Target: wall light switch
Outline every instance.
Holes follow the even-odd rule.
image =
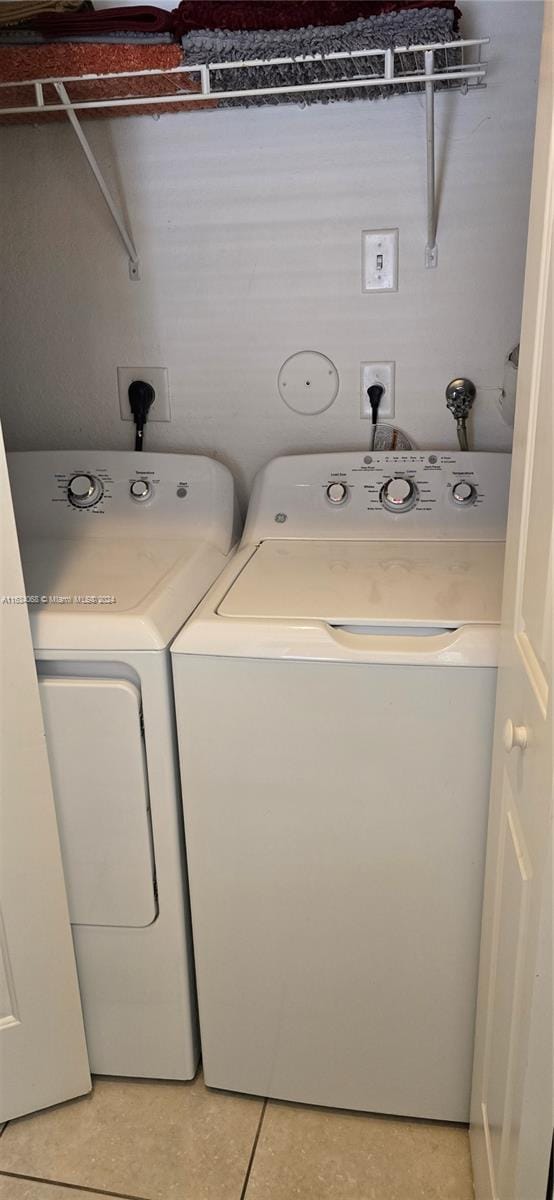
[[[362,232],[362,289],[364,293],[379,291],[398,291],[398,251],[399,229],[385,229],[383,230],[366,230]]]
[[[363,362],[360,367],[360,418],[371,419],[371,412],[368,394],[368,388],[374,384],[381,384],[384,389],[379,406],[378,417],[378,424],[384,419],[393,417],[395,412],[394,396],[395,392],[395,361],[390,362]]]
[[[131,383],[137,380],[142,380],[148,383],[154,388],[155,396],[148,418],[149,422],[170,422],[171,418],[168,369],[160,367],[153,368],[143,367],[132,368],[128,367],[118,367],[117,371],[120,412],[122,420],[133,420],[129,403],[128,390]]]

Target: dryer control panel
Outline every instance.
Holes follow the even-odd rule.
[[[123,451],[70,451],[15,452],[7,456],[18,533],[22,539],[63,538],[117,538],[202,539],[228,549],[236,532],[233,477],[224,465],[204,456]]]
[[[346,452],[283,457],[270,462],[257,476],[242,542],[251,543],[271,538],[335,538],[403,540],[434,539],[461,540],[503,540],[505,536],[511,458],[510,454],[486,452],[378,451],[370,453]]]

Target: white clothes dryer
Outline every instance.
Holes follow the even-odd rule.
[[[240,549],[172,646],[204,1069],[207,1085],[306,1103],[456,1121],[468,1120],[492,733],[510,458],[502,453],[377,452],[281,457],[268,465],[257,478]]]
[[[169,644],[227,561],[237,529],[232,475],[222,465],[201,456],[123,452],[43,451],[10,454],[9,468],[33,637],[83,1008],[91,1071],[102,1074],[185,1079],[193,1077],[198,1061],[198,1035]]]

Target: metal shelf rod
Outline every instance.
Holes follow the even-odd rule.
[[[100,100],[73,101],[57,104],[45,103],[41,109],[36,105],[0,108],[0,118],[5,115],[20,115],[43,112],[91,110],[114,107],[153,106],[162,104],[193,103],[207,99],[224,100],[275,94],[297,94],[308,92],[371,88],[404,84],[447,81],[463,83],[471,79],[484,78],[486,74],[485,68],[479,69],[472,68],[454,73],[437,72],[428,77],[422,74],[396,75],[391,79],[380,77],[365,79],[355,78],[306,84],[235,90],[190,92],[185,90],[165,95],[152,96],[148,95]],[[51,80],[54,87],[59,81]],[[101,80],[107,77],[99,76]]]
[[[425,251],[425,267],[430,268],[436,268],[438,259],[438,252],[436,242],[436,199],[435,176],[435,131],[434,108],[434,82],[428,80],[425,84],[426,112],[426,155],[427,177],[427,241]],[[426,77],[431,76],[432,81],[434,69],[434,50],[425,50],[425,67]]]
[[[55,83],[55,88],[66,109],[68,117],[95,178],[102,195],[114,221],[129,256],[129,272],[131,280],[138,280],[140,276],[140,264],[137,251],[125,224],[124,218],[110,192],[91,147],[81,127],[79,120],[72,110],[67,92],[63,83]]]

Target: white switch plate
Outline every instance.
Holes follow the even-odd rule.
[[[398,291],[398,251],[399,229],[384,229],[382,230],[363,230],[362,235],[362,289],[364,293],[379,291]]]
[[[385,389],[381,399],[378,414],[378,424],[385,418],[393,418],[395,411],[394,395],[395,389],[395,364],[393,360],[388,362],[365,362],[361,364],[360,373],[360,418],[371,419],[371,409],[367,392],[369,387],[376,383],[381,384]]]
[[[118,367],[117,371],[119,400],[121,419],[132,421],[133,417],[130,409],[128,391],[130,384],[136,380],[141,380],[151,384],[155,392],[155,399],[150,410],[148,422],[171,422],[170,398],[169,393],[169,374],[167,368],[158,367],[154,368],[144,367],[133,368],[129,367]]]

